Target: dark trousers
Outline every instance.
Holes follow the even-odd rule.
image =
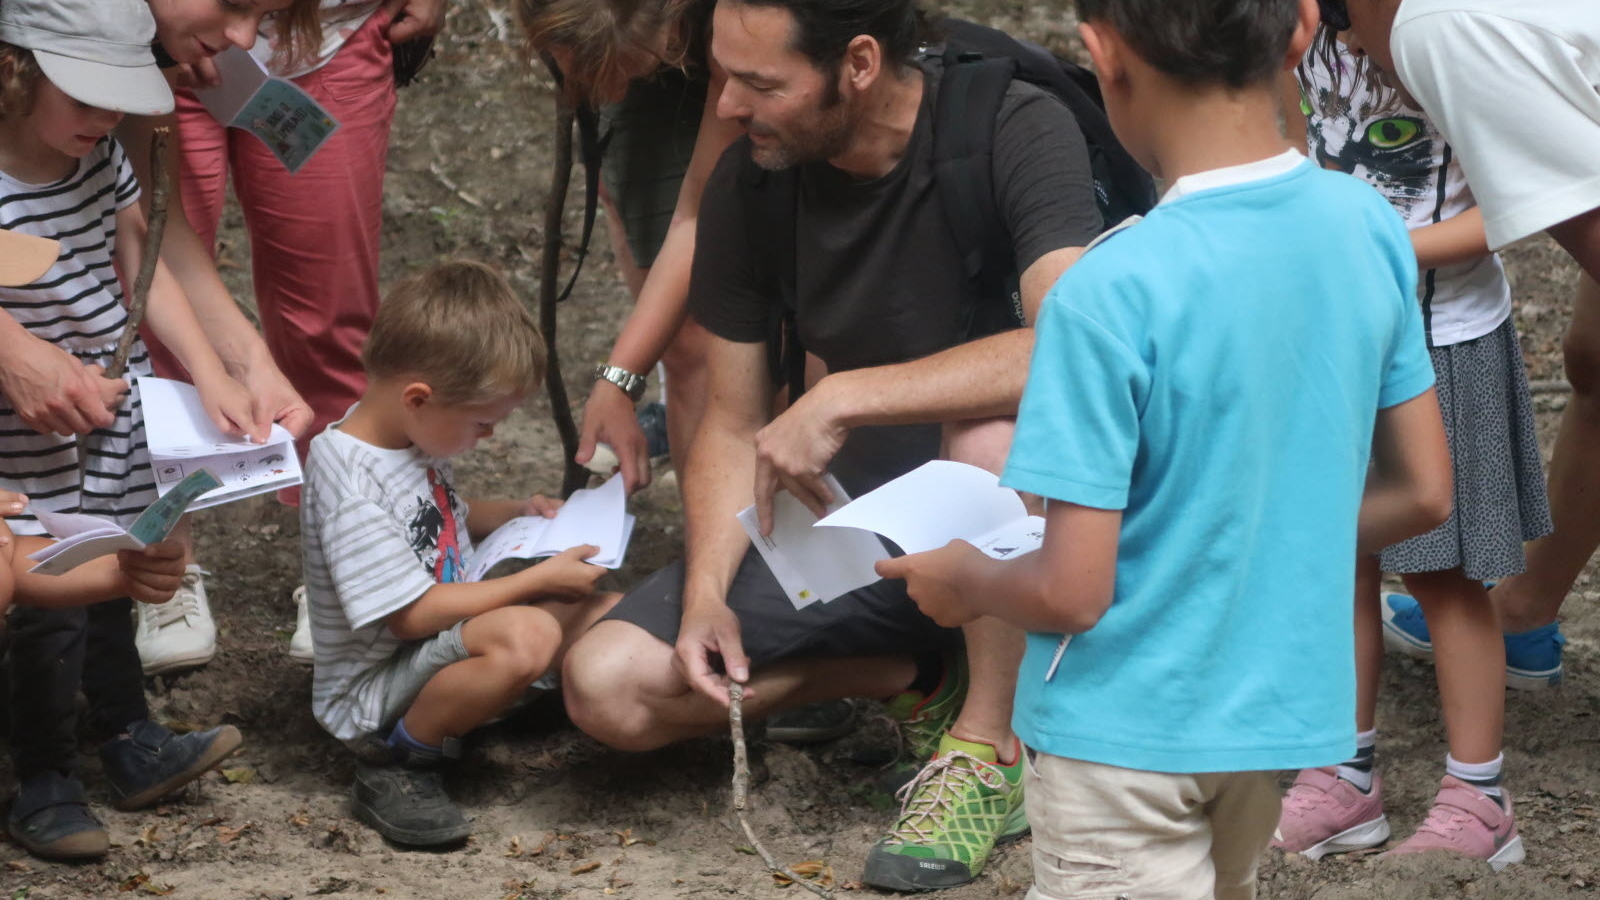
[[[125,730],[130,723],[148,717],[141,664],[134,640],[131,600],[125,598],[84,607],[64,609],[14,608],[10,616],[8,670],[9,692],[9,742],[19,782],[50,768],[70,775],[75,763],[78,734],[77,696],[81,688],[88,702],[87,731],[97,740],[107,739]]]

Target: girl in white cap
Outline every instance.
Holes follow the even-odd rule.
[[[140,268],[146,223],[138,205],[139,185],[123,149],[110,134],[126,114],[155,115],[172,110],[171,94],[150,53],[155,27],[144,0],[7,0],[0,4],[0,227],[60,241],[61,252],[47,273],[25,286],[0,289],[0,489],[28,494],[31,509],[88,512],[127,524],[157,497],[134,380],[103,378],[103,369],[128,321],[118,271],[131,278]],[[80,609],[14,617],[12,644],[12,751],[21,786],[7,820],[13,839],[33,853],[55,859],[104,855],[109,842],[72,773],[77,730],[74,697],[82,685],[89,701],[89,727],[105,740],[99,752],[116,806],[127,809],[143,807],[206,772],[241,743],[232,725],[180,737],[149,720],[127,599]],[[195,382],[207,412],[218,426],[236,435],[253,430],[251,394],[225,371],[181,289],[164,267],[156,268],[145,325],[175,351]],[[9,520],[18,535],[42,534],[38,521],[25,512]],[[129,376],[149,374],[147,354],[137,342],[129,363]],[[87,453],[87,467],[80,483],[79,449]]]

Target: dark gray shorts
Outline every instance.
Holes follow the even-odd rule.
[[[728,591],[728,605],[740,618],[744,650],[755,668],[793,658],[867,657],[917,654],[960,645],[961,630],[942,628],[921,613],[905,593],[903,580],[883,580],[828,602],[796,609],[753,548],[745,556]],[[635,624],[669,645],[676,642],[682,611],[683,564],[680,560],[646,577],[604,617]]]

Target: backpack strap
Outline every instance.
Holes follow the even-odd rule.
[[[994,130],[1005,94],[1018,69],[1016,61],[1007,57],[985,58],[980,54],[949,51],[945,54],[943,71],[935,103],[933,125],[933,163],[936,183],[967,282],[963,310],[963,328],[970,331],[979,301],[996,301],[1006,292],[1007,282],[1015,277],[1009,232],[996,202],[993,172]]]
[[[602,162],[611,137],[610,131],[601,132],[599,112],[586,104],[574,110],[579,140],[579,156],[584,166],[585,178],[585,204],[581,234],[576,250],[576,261],[568,283],[557,296],[557,303],[566,300],[573,290],[588,252],[597,215]]]

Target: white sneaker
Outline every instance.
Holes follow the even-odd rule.
[[[293,599],[297,607],[296,627],[289,643],[288,654],[292,660],[309,666],[314,663],[314,651],[309,616],[306,587],[302,584],[293,591]]]
[[[216,627],[208,606],[203,579],[203,570],[197,565],[189,565],[178,590],[171,600],[163,604],[136,603],[137,626],[135,640],[146,675],[161,674],[203,665],[213,658],[216,648]]]

